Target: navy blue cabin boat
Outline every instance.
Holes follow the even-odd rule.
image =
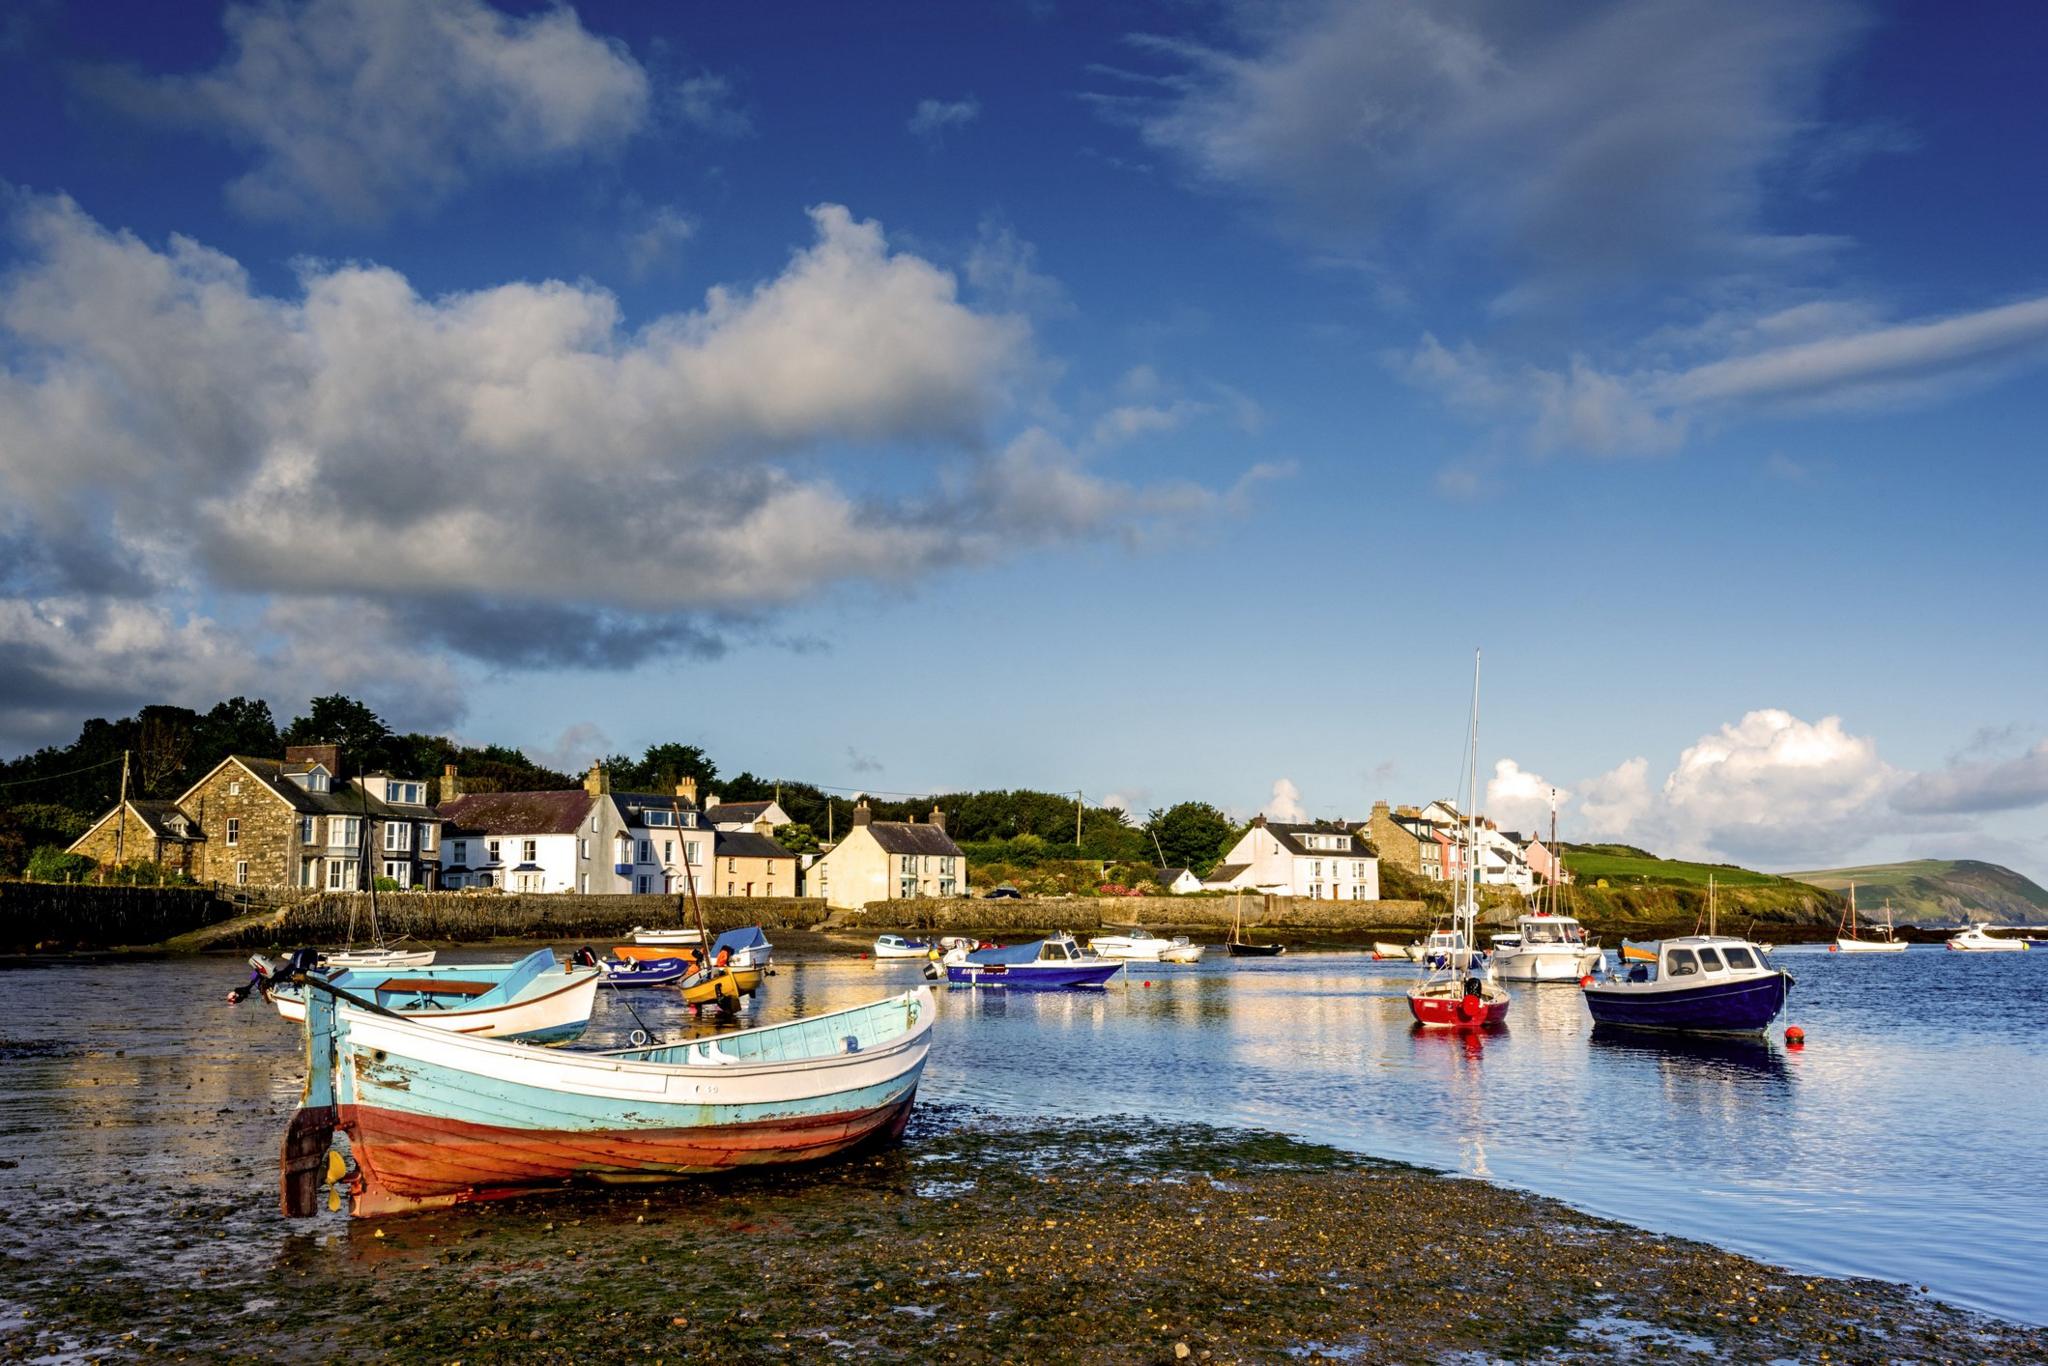
[[[1712,1034],[1762,1034],[1784,1009],[1793,980],[1789,974],[1769,966],[1761,950],[1743,939],[1709,935],[1665,940],[1658,948],[1656,963],[1628,963],[1621,977],[1588,985],[1583,994],[1596,1026]]]

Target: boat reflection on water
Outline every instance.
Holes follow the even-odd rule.
[[[1482,1056],[1488,1036],[1500,1037],[1508,1032],[1505,1024],[1497,1025],[1490,1029],[1465,1029],[1449,1031],[1427,1027],[1419,1022],[1411,1022],[1409,1029],[1410,1036],[1417,1041],[1426,1041],[1423,1046],[1435,1048],[1452,1048],[1470,1058],[1476,1059]]]
[[[1700,1077],[1765,1078],[1788,1084],[1792,1073],[1784,1055],[1767,1040],[1755,1037],[1671,1034],[1649,1034],[1642,1031],[1594,1025],[1590,1040],[1592,1051],[1619,1060],[1638,1059],[1657,1062]]]

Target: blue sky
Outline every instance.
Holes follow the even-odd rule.
[[[1566,831],[1786,868],[1909,855],[1989,857],[2048,878],[2042,443],[2048,300],[2035,12],[1818,5],[992,4],[890,19],[853,7],[314,3],[19,7],[0,29],[0,209],[0,749],[67,739],[83,716],[248,691],[285,707],[334,688],[365,696],[394,723],[513,743],[566,766],[670,737],[703,743],[728,767],[880,791],[1030,784],[1148,807],[1199,795],[1237,811],[1359,816],[1375,797],[1425,801],[1457,783],[1472,647],[1486,649],[1482,780],[1507,824],[1533,822],[1560,787]]]

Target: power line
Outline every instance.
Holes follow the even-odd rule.
[[[90,772],[124,762],[124,756],[109,759],[78,769],[56,774],[41,775],[37,777],[0,782],[0,788],[8,788],[52,781]]]

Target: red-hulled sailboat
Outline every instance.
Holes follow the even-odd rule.
[[[1509,994],[1493,980],[1490,966],[1481,968],[1475,956],[1468,965],[1460,966],[1456,954],[1446,954],[1443,967],[1434,969],[1408,995],[1412,1015],[1419,1026],[1473,1029],[1499,1025],[1505,1020],[1510,1004]],[[1454,911],[1454,922],[1466,945],[1476,944],[1477,895],[1476,778],[1478,759],[1478,719],[1479,654],[1476,650],[1472,712],[1469,734],[1470,752],[1466,842],[1464,852],[1465,874],[1461,901]]]

